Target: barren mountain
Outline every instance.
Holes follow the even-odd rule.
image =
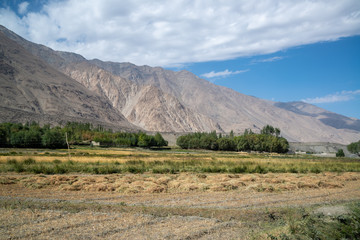
[[[348,129],[358,131],[360,131],[360,119],[351,118],[335,113],[328,111],[313,105],[302,102],[289,102],[285,103],[279,102],[275,102],[274,105],[281,108],[291,111],[300,115],[310,116],[320,120],[323,123],[329,126],[331,126],[337,129]]]
[[[221,128],[213,121],[209,118],[205,116],[192,111],[179,102],[178,99],[169,94],[165,93],[158,88],[151,85],[140,85],[121,77],[113,75],[97,66],[85,61],[83,62],[74,62],[66,67],[62,68],[62,71],[85,86],[89,89],[105,96],[110,100],[113,106],[123,113],[130,122],[147,130],[151,131],[174,132],[210,131],[214,130],[221,131]]]
[[[290,108],[285,106],[295,105],[292,103],[278,103],[260,99],[242,94],[231,89],[224,87],[218,86],[198,77],[187,71],[182,71],[176,72],[163,69],[158,67],[154,68],[147,66],[138,66],[128,63],[123,63],[103,62],[99,60],[92,60],[91,62],[114,74],[133,81],[139,84],[150,84],[157,87],[170,94],[177,97],[184,105],[201,114],[209,117],[219,124],[224,131],[228,132],[232,130],[240,133],[249,128],[255,131],[259,131],[264,125],[269,124],[278,127],[282,130],[282,135],[291,141],[310,142],[336,142],[346,144],[360,138],[360,131],[359,120],[348,118],[342,115],[336,114],[306,103],[301,103],[302,107],[309,110],[301,110],[293,111],[297,107]],[[317,109],[318,113],[305,113],[312,108]]]
[[[305,103],[285,103],[273,102],[242,94],[233,90],[213,84],[187,71],[176,72],[157,67],[139,66],[129,63],[104,62],[100,60],[93,60],[89,61],[77,54],[55,51],[47,47],[29,42],[6,29],[0,27],[1,31],[47,63],[74,79],[90,90],[108,99],[112,106],[122,112],[129,121],[147,130],[158,131],[170,131],[177,132],[222,130],[226,132],[233,130],[238,134],[249,128],[258,132],[265,124],[270,124],[281,129],[282,135],[290,141],[311,142],[333,142],[345,144],[356,141],[360,138],[360,125],[358,119],[349,118]]]
[[[109,99],[113,107],[123,113],[130,122],[149,131],[178,132],[211,131],[213,130],[222,131],[221,127],[215,122],[207,116],[200,114],[186,107],[176,98],[164,92],[158,88],[154,88],[143,84],[138,84],[125,78],[114,75],[107,71],[91,63],[81,56],[74,53],[55,51],[45,46],[32,43],[26,40],[5,28],[0,26],[0,30],[10,38],[17,42],[33,54],[49,64],[77,81],[89,89]]]
[[[111,103],[107,99],[100,96],[89,90],[74,80],[53,68],[30,53],[17,43],[7,38],[4,34],[0,32],[0,106],[1,110],[0,121],[15,121],[19,122],[30,121],[37,121],[41,123],[57,123],[71,121],[80,121],[87,122],[120,128],[126,130],[136,130],[140,129],[129,123],[121,113],[112,107]]]

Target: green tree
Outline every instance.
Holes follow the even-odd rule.
[[[156,144],[156,146],[160,147],[163,146],[167,146],[168,144],[168,143],[163,137],[160,133],[156,133],[154,137],[154,140]]]
[[[138,146],[141,147],[148,148],[152,146],[156,146],[155,142],[155,138],[152,136],[150,136],[144,133],[142,133],[139,135]]]
[[[339,149],[336,154],[336,157],[345,157],[345,155],[343,149]]]
[[[53,149],[60,148],[64,148],[68,145],[66,145],[65,135],[62,133],[60,128],[52,128],[54,129],[47,130],[42,137],[42,143],[44,147]]]
[[[268,135],[273,135],[277,137],[279,137],[281,132],[279,128],[274,128],[274,127],[270,125],[266,125],[266,127],[265,125],[261,131],[261,134]]]
[[[250,149],[249,143],[246,136],[247,136],[249,135],[244,135],[242,136],[238,136],[236,139],[236,146],[237,146],[236,150],[239,151],[249,151]]]
[[[25,142],[25,137],[26,131],[24,130],[19,130],[21,131],[13,132],[11,133],[10,140],[10,144],[14,147],[26,147]]]
[[[233,139],[232,138],[224,137],[223,138],[219,138],[217,142],[218,144],[218,148],[219,150],[228,151],[234,151],[235,149],[235,143]]]
[[[229,136],[230,138],[234,138],[234,132],[235,131],[231,130]]]
[[[176,141],[176,144],[183,149],[189,149],[188,136],[186,135],[182,136],[179,136]]]
[[[217,138],[216,134],[210,133],[211,134],[203,134],[200,139],[200,148],[204,149],[213,150],[218,150]]]
[[[32,128],[28,131],[25,132],[24,141],[25,146],[28,147],[35,148],[39,148],[42,146],[42,142],[40,129],[38,129],[34,127],[35,128]]]
[[[8,136],[6,128],[2,126],[0,126],[0,147],[6,147],[8,144]]]
[[[275,128],[275,136],[278,137],[279,137],[281,132],[279,128]]]
[[[360,156],[360,139],[358,142],[354,142],[349,144],[347,147],[347,148],[349,151],[350,152],[354,154],[356,154]]]
[[[250,129],[245,129],[243,136],[244,135],[249,135],[254,134],[252,130]]]

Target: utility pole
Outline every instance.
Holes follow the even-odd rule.
[[[68,139],[67,132],[65,132],[67,146],[68,148],[69,162],[71,160],[70,157],[71,159],[70,149]]]

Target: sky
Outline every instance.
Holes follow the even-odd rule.
[[[360,0],[259,0],[255,1],[241,0],[162,0],[89,0],[85,1],[71,0],[1,0],[0,5],[0,24],[31,41],[45,45],[57,50],[75,52],[89,59],[97,58],[104,61],[129,62],[139,65],[159,66],[176,71],[185,69],[215,84],[231,88],[239,92],[267,100],[287,102],[294,101],[303,101],[346,116],[360,119]]]

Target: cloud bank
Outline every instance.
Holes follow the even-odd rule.
[[[323,97],[310,98],[302,99],[301,101],[308,103],[314,104],[325,103],[331,103],[348,101],[352,100],[357,96],[355,95],[360,95],[360,88],[359,90],[351,91],[344,91],[338,92],[334,94],[330,94]]]
[[[187,0],[177,0],[169,1],[155,0],[151,1],[143,0],[89,0],[85,1],[71,0],[49,0],[36,12],[29,12],[30,6],[25,3],[18,7],[19,12],[25,14],[20,16],[16,14],[16,10],[6,7],[0,8],[0,23],[31,41],[47,45],[57,50],[71,51],[81,54],[89,59],[94,58],[121,62],[128,61],[139,65],[146,64],[152,66],[169,66],[185,63],[232,59],[239,57],[273,53],[277,51],[296,46],[324,41],[332,41],[343,37],[356,35],[360,34],[360,0],[328,0],[304,1],[261,0],[257,1],[239,0],[218,1],[206,0],[191,1]]]

